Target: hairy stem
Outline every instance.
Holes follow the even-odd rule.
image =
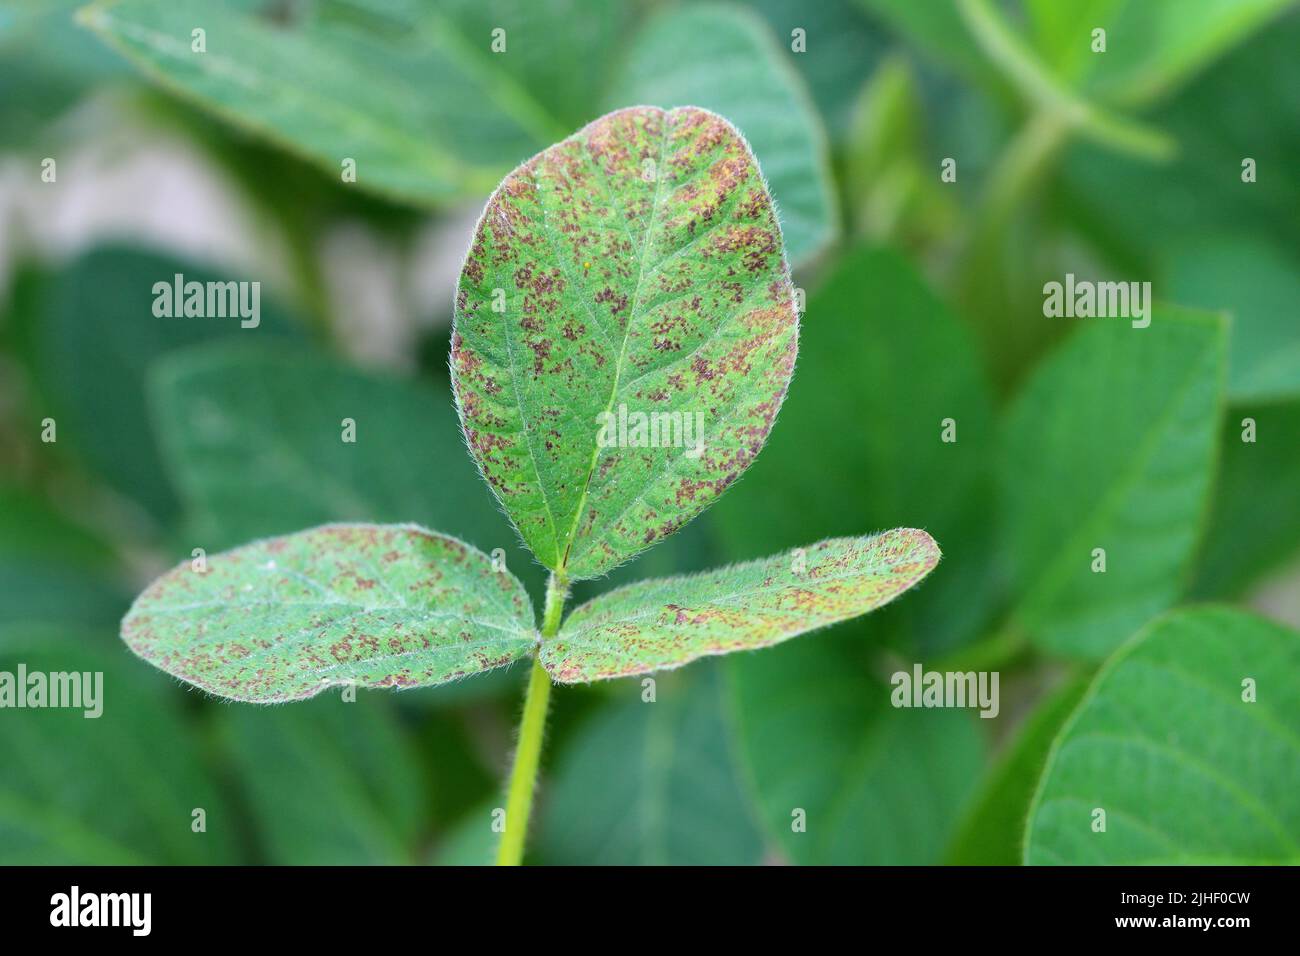
[[[549,702],[551,680],[538,658],[534,658],[518,734],[518,742],[508,788],[504,831],[498,850],[497,865],[517,866],[521,865],[537,775]],[[554,636],[558,631],[568,590],[568,583],[552,574],[548,582],[541,634],[543,640]]]

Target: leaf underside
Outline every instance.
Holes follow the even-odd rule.
[[[209,557],[201,574],[189,560],[156,580],[140,596],[122,623],[122,638],[138,655],[176,677],[229,699],[266,703],[311,697],[333,684],[404,688],[434,685],[508,664],[530,654],[536,643],[531,604],[521,584],[506,571],[494,571],[489,557],[457,540],[410,525],[336,524],[262,541]]]
[[[457,291],[451,364],[462,424],[478,466],[532,550],[545,565],[570,580],[599,576],[680,527],[711,503],[742,473],[762,447],[784,397],[797,351],[797,315],[779,227],[758,166],[744,139],[724,118],[698,108],[637,107],[613,112],[528,161],[507,177],[483,211]],[[661,414],[662,434],[619,429],[601,439],[601,425],[625,413],[633,429],[639,415]]]
[[[885,604],[923,579],[936,565],[941,554],[933,539],[922,530],[898,529],[870,537],[833,539],[766,559],[699,574],[640,582],[602,595],[575,610],[556,637],[542,644],[540,661],[559,683],[574,683],[633,675],[681,666],[701,657],[770,646],[811,630],[857,616]]]

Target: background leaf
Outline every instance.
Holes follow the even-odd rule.
[[[1140,105],[1165,94],[1200,68],[1262,26],[1288,6],[1291,0],[1090,0],[1085,4],[1062,4],[1049,0],[1027,0],[1026,9],[1039,53],[1057,72],[1091,95],[1126,105]],[[1096,26],[1107,30],[1106,53],[1093,53],[1091,32]]]
[[[110,571],[113,554],[107,544],[91,532],[68,519],[39,496],[22,488],[0,486],[0,609],[0,621],[61,621],[70,623],[115,625],[131,599],[123,584]]]
[[[626,685],[619,695],[624,698],[596,711],[569,742],[545,790],[545,810],[535,852],[548,864],[619,865],[750,865],[760,862],[764,846],[730,747],[719,672],[704,664],[684,674],[657,680],[654,702],[642,702],[640,686]]]
[[[839,139],[847,129],[856,92],[887,48],[886,39],[853,0],[827,0],[814,4],[791,4],[783,0],[752,0],[751,4],[764,18],[773,32],[777,45],[803,78],[833,139]],[[792,33],[796,29],[804,30],[805,52],[794,53]],[[783,200],[777,192],[778,203]],[[760,163],[765,161],[759,152]]]
[[[737,6],[707,5],[674,8],[648,24],[637,37],[605,100],[609,110],[636,103],[663,107],[698,106],[721,114],[741,131],[757,157],[776,204],[788,255],[795,264],[812,257],[835,239],[839,222],[832,195],[826,137],[805,87],[787,59],[788,33],[784,50],[757,16]]]
[[[937,863],[979,775],[984,744],[970,715],[954,710],[903,710],[890,707],[890,688],[867,674],[855,658],[850,634],[820,640],[795,642],[760,654],[739,656],[727,662],[733,690],[739,745],[767,830],[792,863],[877,865]],[[806,812],[806,832],[792,831],[792,813],[798,808]]]
[[[451,361],[458,403],[470,448],[489,482],[538,559],[564,577],[579,579],[601,575],[689,521],[737,478],[761,448],[788,386],[797,347],[797,318],[771,201],[744,140],[721,118],[697,109],[662,110],[646,107],[614,112],[528,161],[506,179],[487,205],[460,275]],[[653,413],[678,416],[674,436],[624,435],[625,421]],[[602,440],[610,414],[619,425]]]
[[[1222,427],[1222,467],[1191,593],[1198,597],[1220,599],[1240,596],[1250,585],[1300,553],[1300,509],[1296,505],[1300,474],[1300,403],[1242,407],[1228,415]],[[1255,442],[1242,442],[1244,419],[1254,420]]]
[[[1243,236],[1212,236],[1182,243],[1170,256],[1167,295],[1182,304],[1209,310],[1225,310],[1231,312],[1227,396],[1232,403],[1285,400],[1300,397],[1300,341],[1294,317],[1295,303],[1300,300],[1300,263],[1273,244]]]
[[[536,642],[531,605],[521,583],[507,572],[494,570],[487,556],[459,541],[412,525],[330,525],[256,543],[207,558],[207,570],[199,574],[188,560],[155,581],[140,595],[122,624],[122,637],[139,656],[177,677],[233,700],[264,703],[301,699],[338,684],[397,688],[433,685],[505,665],[529,655]]]
[[[1029,807],[1053,742],[1062,726],[1074,711],[1090,685],[1091,674],[1068,679],[1048,694],[1025,720],[983,783],[952,843],[944,862],[955,865],[1018,866],[1023,858],[1023,840]]]
[[[33,672],[97,672],[102,674],[101,716],[87,719],[83,709],[6,709],[0,724],[0,760],[8,770],[0,781],[0,862],[6,865],[231,864],[238,840],[237,820],[211,782],[200,758],[202,747],[169,682],[129,661],[115,642],[98,641],[83,629],[34,624],[9,624],[0,629],[0,671],[15,675],[20,662]],[[191,830],[193,809],[205,809],[207,832],[196,833]]]
[[[428,794],[421,777],[419,753],[393,716],[389,702],[377,695],[363,693],[349,703],[332,694],[288,708],[233,707],[223,711],[219,738],[240,773],[243,794],[268,863],[299,865],[389,865],[415,862]]]
[[[855,617],[887,603],[922,580],[937,565],[941,552],[927,533],[911,529],[900,529],[869,537],[832,539],[771,558],[694,575],[641,582],[601,595],[574,611],[564,622],[558,635],[542,643],[540,660],[557,682],[574,683],[639,674],[683,665],[703,656],[767,647],[823,626]]]
[[[240,328],[240,318],[157,318],[153,313],[155,282],[169,282],[180,272],[187,282],[229,281],[235,278],[162,255],[125,247],[102,247],[85,254],[51,276],[43,293],[33,300],[32,312],[16,319],[32,330],[39,397],[38,418],[56,418],[58,448],[71,447],[88,466],[105,477],[119,491],[144,505],[157,519],[170,520],[176,513],[176,502],[151,433],[145,402],[145,372],[154,360],[179,347],[239,334],[246,341],[285,337],[295,323],[265,295],[260,299],[261,319],[257,328]]]
[[[1225,360],[1225,330],[1219,318],[1156,306],[1148,328],[1134,328],[1124,319],[1087,319],[1067,343],[1038,368],[1009,411],[1005,427],[1001,471],[1004,515],[1015,582],[1022,594],[1015,611],[1015,625],[1053,652],[1100,658],[1153,614],[1169,606],[1182,593],[1206,513],[1215,459]],[[1092,572],[1096,548],[1105,549],[1106,572]]]
[[[1259,864],[1300,862],[1300,763],[1300,634],[1236,610],[1207,607],[1174,612],[1153,624],[1109,659],[1084,701],[1054,745],[1029,817],[1025,861],[1031,864]],[[1093,808],[1106,810],[1106,832],[1092,832]],[[1257,681],[1257,702],[1243,702],[1243,679]]]
[[[621,5],[589,0],[543,0],[533,3],[456,0],[431,6],[363,0],[346,8],[331,4],[296,5],[286,12],[254,13],[253,3],[224,8],[172,0],[124,0],[92,4],[80,17],[154,79],[211,110],[340,175],[344,158],[356,160],[356,185],[393,197],[424,204],[438,204],[487,191],[513,161],[560,137],[591,114],[590,91],[599,88],[622,18]],[[191,30],[202,22],[208,52],[192,53]],[[505,29],[506,52],[492,53],[494,28]]]
[[[467,456],[450,395],[419,383],[357,370],[336,359],[298,349],[293,351],[233,345],[178,354],[162,362],[151,377],[150,402],[164,453],[190,516],[188,541],[215,550],[257,538],[335,521],[415,522],[462,539],[487,552],[502,547],[508,567],[526,581],[540,583],[539,571],[498,509]],[[342,421],[355,421],[355,442],[342,441]]]
[[[925,599],[893,607],[870,626],[894,630],[908,643],[938,650],[953,647],[975,637],[996,596],[986,468],[993,439],[991,402],[972,338],[900,255],[885,249],[862,249],[849,254],[810,299],[802,334],[800,364],[777,430],[751,476],[722,501],[714,514],[731,558],[748,558],[805,540],[900,524],[923,527],[939,540],[945,551],[943,570],[926,588]],[[956,442],[943,442],[944,420],[954,420]]]

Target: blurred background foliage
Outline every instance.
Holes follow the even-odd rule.
[[[332,520],[416,521],[505,553],[537,599],[542,577],[478,478],[458,432],[446,369],[452,290],[473,223],[489,192],[509,168],[612,107],[696,103],[725,114],[749,137],[779,204],[797,285],[807,293],[798,371],[774,437],[746,479],[685,531],[576,597],[628,580],[756,557],[825,537],[914,524],[937,536],[946,558],[926,585],[883,613],[768,652],[660,676],[652,706],[632,679],[557,694],[530,860],[549,863],[1018,862],[1028,803],[1048,745],[1101,660],[1155,614],[1187,598],[1235,601],[1293,625],[1300,622],[1300,165],[1300,14],[1284,0],[762,0],[749,4],[535,0],[232,0],[228,2],[7,0],[0,20],[0,667],[103,670],[107,709],[98,721],[61,711],[0,713],[0,862],[464,863],[487,859],[524,669],[446,687],[262,709],[207,700],[129,656],[116,633],[131,596],[154,574],[191,554]],[[1001,716],[890,709],[885,679],[912,664],[1001,670]],[[1065,276],[1151,281],[1160,305],[1151,329],[1131,332],[1126,321],[1044,319],[1042,283]],[[152,284],[176,274],[263,282],[262,325],[153,317]],[[1123,569],[1104,579],[1070,567],[1100,537]],[[337,440],[342,417],[358,419],[357,444]],[[192,28],[206,30],[207,54],[190,54]],[[791,833],[793,807],[813,821],[807,834]],[[1257,421],[1258,443],[1239,440],[1244,417]],[[489,52],[493,28],[506,29],[507,52]],[[207,833],[190,832],[194,807],[206,809]],[[341,182],[341,158],[356,160],[357,182]],[[1095,26],[1107,28],[1107,52],[1090,50]],[[949,417],[959,440],[939,441]]]

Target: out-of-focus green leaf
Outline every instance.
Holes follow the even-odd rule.
[[[738,656],[727,662],[733,690],[739,745],[767,829],[791,861],[802,864],[937,864],[980,773],[984,746],[972,715],[951,709],[894,709],[890,703],[890,687],[862,673],[848,654],[846,641],[833,637],[817,641],[799,641],[758,654]]]
[[[27,674],[61,672],[93,675],[82,686],[96,688],[95,673],[102,675],[96,696],[101,715],[87,719],[85,697],[80,708],[5,709],[0,720],[0,762],[7,770],[0,779],[0,862],[5,865],[222,864],[234,862],[237,822],[200,764],[198,740],[165,681],[128,661],[117,644],[84,631],[33,624],[9,624],[0,630],[0,670],[16,681],[20,664]],[[196,809],[203,809],[206,832],[193,832]]]
[[[966,76],[992,86],[998,83],[996,72],[981,53],[954,3],[949,0],[939,3],[918,3],[913,0],[858,0],[859,4],[895,29],[924,52],[941,64],[952,67]]]
[[[797,314],[772,203],[744,138],[723,118],[701,109],[637,107],[611,113],[530,160],[508,176],[486,206],[460,276],[451,362],[462,425],[481,470],[535,555],[563,578],[597,577],[679,528],[711,503],[741,474],[761,448],[786,392],[797,349]]]
[[[1300,683],[1300,634],[1235,609],[1208,607],[1177,611],[1155,622],[1111,657],[1053,747],[1027,822],[1025,861],[1030,864],[1233,864],[1300,863]],[[1105,832],[1097,831],[1098,810],[1105,811]]]
[[[59,512],[37,494],[15,487],[0,486],[0,621],[68,622],[105,625],[111,631],[127,606],[130,597],[108,572],[112,552],[106,543]]]
[[[1292,158],[1300,153],[1300,98],[1292,94],[1300,85],[1300,59],[1294,55],[1300,43],[1300,15],[1288,15],[1270,26],[1193,81],[1172,100],[1149,117],[1179,142],[1176,160],[1162,167],[1082,144],[1065,156],[1063,201],[1078,226],[1131,273],[1156,277],[1167,270],[1163,255],[1186,241],[1189,228],[1188,207],[1194,196],[1196,233],[1238,235],[1245,231],[1275,240],[1285,249],[1300,247],[1300,217],[1278,215],[1279,210],[1300,208],[1300,172]],[[1248,158],[1256,163],[1256,182],[1242,182],[1242,161]]]
[[[1166,291],[1168,298],[1183,305],[1231,312],[1227,399],[1233,403],[1272,401],[1300,397],[1300,321],[1297,317],[1297,304],[1300,300],[1300,259],[1283,254],[1278,247],[1248,236],[1212,236],[1183,244],[1170,254]]]
[[[1077,706],[1091,683],[1091,675],[1069,679],[1040,702],[984,782],[946,856],[946,862],[955,865],[1019,865],[1023,858],[1023,840],[1028,810],[1052,744],[1062,726]]]
[[[551,864],[638,865],[752,865],[761,861],[764,845],[730,748],[719,673],[711,666],[703,666],[679,677],[661,679],[655,688],[655,701],[644,702],[641,689],[630,686],[623,692],[628,699],[598,710],[568,743],[545,791],[546,803],[536,851],[539,858]]]
[[[483,804],[467,813],[435,846],[429,860],[430,865],[447,866],[488,866],[494,863],[500,835],[494,829],[494,814],[498,811],[504,812],[504,797],[494,802]]]
[[[7,149],[40,150],[39,157],[49,155],[49,125],[94,88],[94,84],[118,77],[128,71],[118,58],[73,23],[73,13],[85,0],[8,0],[0,5],[0,89],[6,90],[5,107],[0,113],[0,144]]]
[[[937,170],[922,148],[923,132],[920,121],[923,107],[912,71],[900,56],[883,61],[855,105],[845,145],[845,189],[854,220],[854,231],[875,241],[898,240],[905,243],[932,243],[954,230],[957,213],[948,186],[941,182]]]
[[[887,48],[888,37],[883,30],[876,29],[853,0],[826,0],[813,4],[792,4],[785,0],[752,0],[751,4],[764,18],[774,33],[778,45],[804,79],[832,137],[838,139],[848,127],[856,93]],[[795,52],[794,30],[803,30],[804,52]]]
[[[139,597],[122,623],[122,637],[135,653],[161,669],[210,692],[233,700],[266,703],[304,699],[336,685],[403,688],[435,685],[509,664],[530,654],[536,643],[532,606],[520,582],[506,571],[494,569],[489,557],[455,539],[409,525],[331,525],[255,543],[224,553],[187,561],[153,582]]]
[[[495,505],[466,452],[449,391],[356,370],[328,357],[305,352],[235,346],[190,351],[165,360],[151,375],[150,403],[164,454],[188,510],[192,542],[213,551],[252,539],[335,521],[415,522],[467,541],[486,552],[497,550],[513,572],[534,583],[540,580],[537,567]],[[354,441],[344,441],[350,419]]]
[[[572,612],[557,636],[543,642],[539,657],[549,673],[560,683],[575,683],[633,675],[682,666],[700,657],[768,647],[809,631],[864,614],[892,600],[922,580],[937,564],[941,553],[930,535],[916,529],[900,529],[869,537],[832,539],[762,560],[693,575],[640,582],[602,595]]]
[[[1272,405],[1244,405],[1230,412],[1223,425],[1221,466],[1208,527],[1197,567],[1192,593],[1200,598],[1237,598],[1252,584],[1300,552],[1300,403]],[[1248,429],[1253,430],[1254,442],[1242,441]],[[1254,428],[1243,423],[1250,418]]]
[[[1169,606],[1183,591],[1208,507],[1220,418],[1226,357],[1226,330],[1220,317],[1156,305],[1147,328],[1134,328],[1127,318],[1056,319],[1086,323],[1032,375],[1007,415],[1003,438],[1001,481],[1006,541],[1019,598],[1014,615],[1015,626],[1050,650],[1076,657],[1102,658],[1151,616]]]
[[[153,79],[222,116],[340,174],[344,159],[354,159],[357,186],[420,204],[440,204],[487,191],[514,162],[558,138],[590,116],[622,28],[624,6],[595,0],[453,0],[432,4],[362,0],[348,4],[298,4],[255,11],[182,0],[102,0],[85,9],[80,18]],[[204,28],[206,52],[193,52],[192,29]]]
[[[22,555],[33,558],[54,560],[85,567],[102,568],[112,560],[112,549],[104,540],[58,511],[40,495],[16,486],[0,485],[0,555]]]
[[[361,694],[351,703],[333,694],[293,707],[232,707],[223,711],[219,737],[235,768],[267,862],[283,865],[398,864],[415,862],[427,808],[427,794],[421,778],[419,754],[392,714],[389,702],[373,694]]]
[[[120,491],[149,508],[156,517],[170,520],[176,509],[175,496],[167,480],[151,433],[145,400],[145,372],[156,358],[182,346],[237,335],[249,340],[282,337],[293,327],[289,318],[265,295],[260,295],[260,321],[256,328],[241,328],[241,318],[157,317],[154,312],[156,282],[172,284],[177,273],[187,282],[230,281],[237,277],[215,275],[210,267],[198,267],[154,253],[122,247],[104,247],[91,251],[50,276],[43,294],[34,298],[32,314],[16,317],[33,335],[39,396],[34,404],[38,419],[55,418],[58,450],[69,446]]]
[[[989,496],[984,474],[993,440],[991,402],[971,336],[904,259],[891,251],[865,249],[849,254],[810,300],[803,326],[799,367],[777,429],[749,479],[739,484],[712,512],[733,559],[748,558],[812,539],[898,525],[923,527],[937,538],[945,553],[944,563],[918,600],[905,602],[872,619],[871,627],[890,625],[910,644],[944,651],[976,636],[995,598]],[[947,420],[952,419],[951,441],[944,441]]]
[[[1257,30],[1291,4],[1291,0],[1091,0],[1062,3],[1057,0],[1025,0],[1032,38],[1045,64],[1058,75],[1089,95],[1127,106],[1140,106],[1166,94],[1200,69]],[[1092,31],[1097,28],[1106,29],[1106,52],[1092,52]]]
[[[693,105],[720,113],[741,131],[756,155],[779,210],[782,231],[791,262],[798,263],[815,255],[834,239],[838,230],[825,133],[804,85],[769,29],[756,15],[735,6],[705,5],[674,8],[650,22],[636,39],[605,100],[609,108],[644,103],[668,108]]]

